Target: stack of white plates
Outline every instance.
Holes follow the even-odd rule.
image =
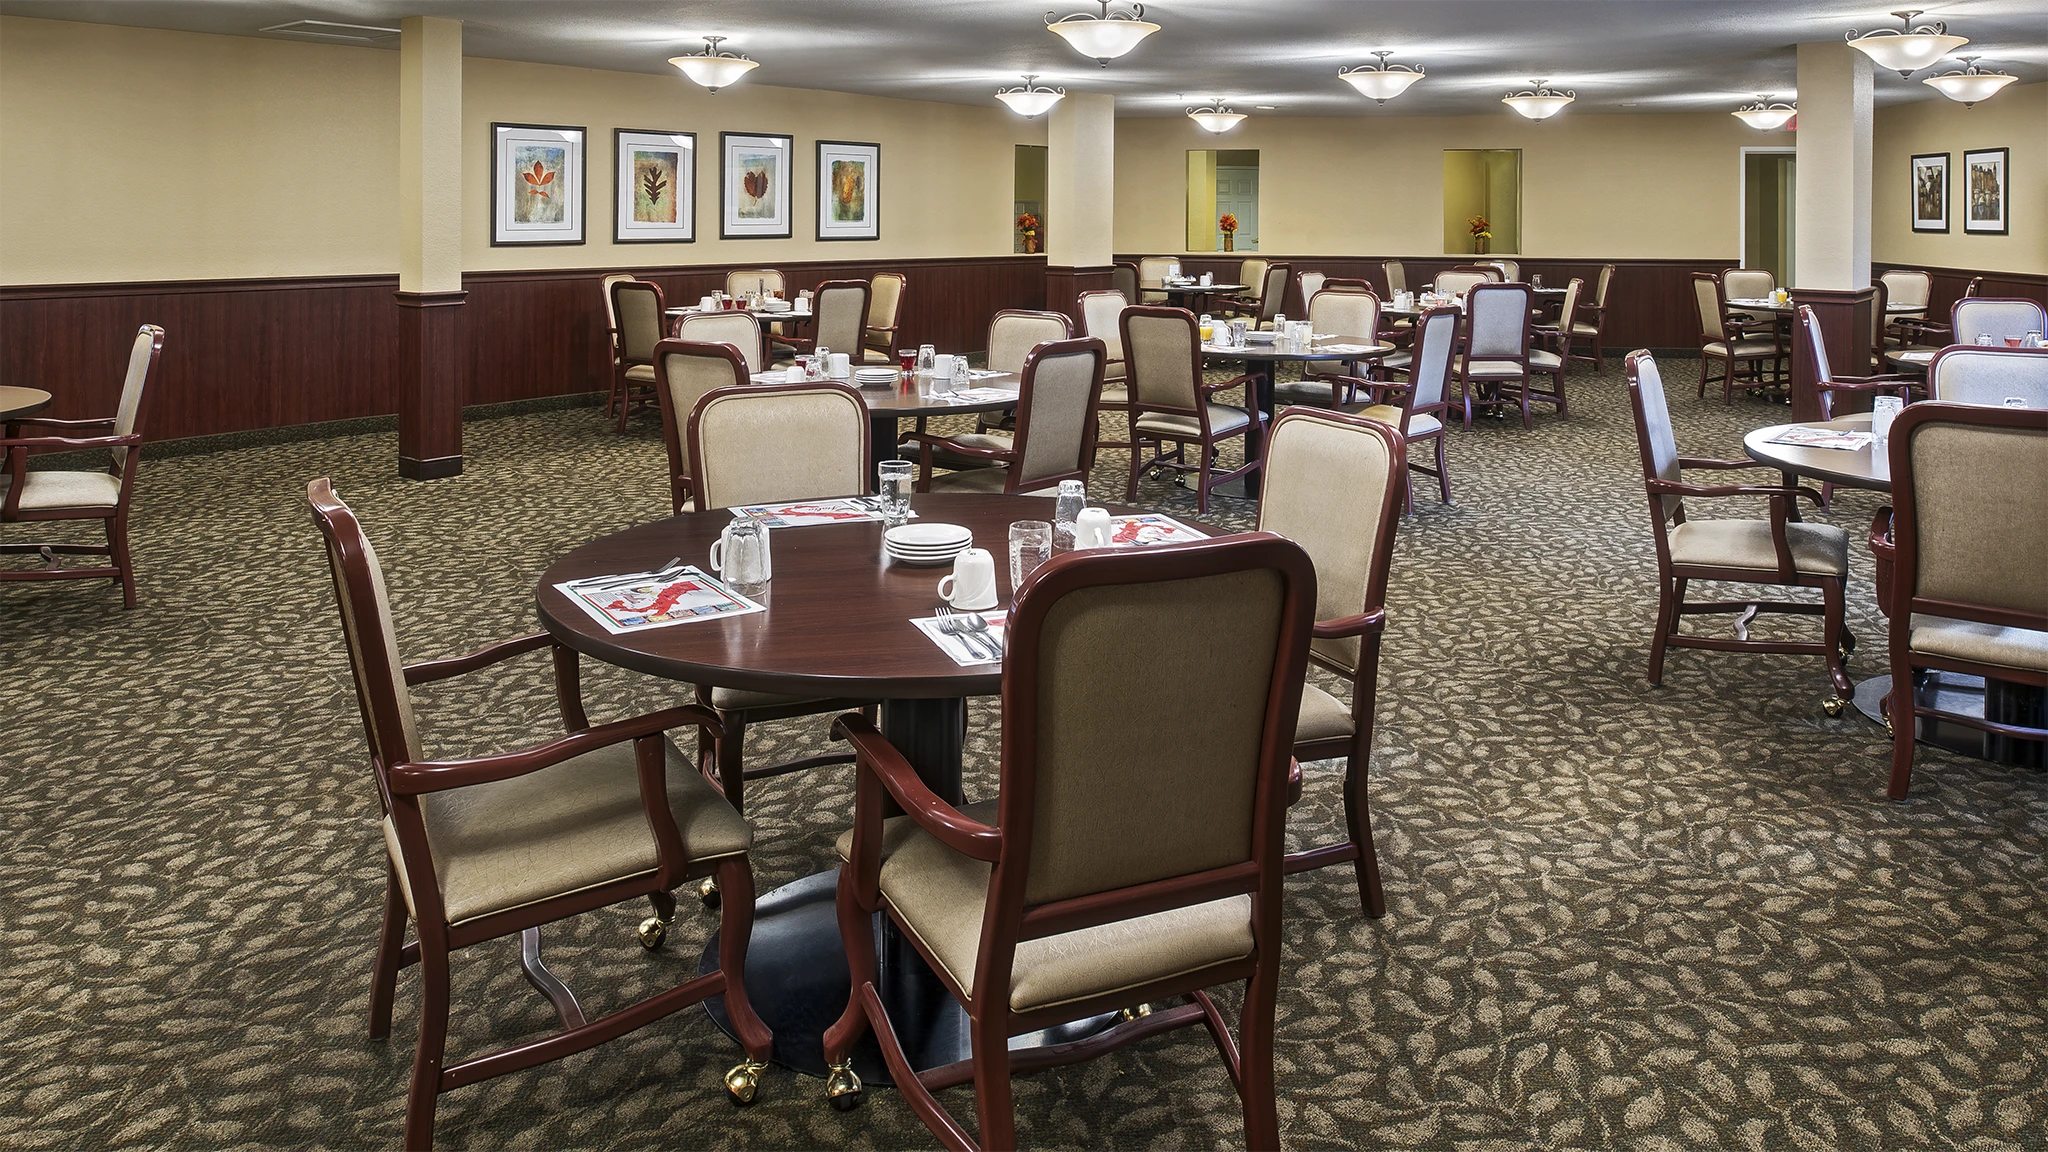
[[[765,311],[780,312],[789,310],[791,306],[788,301],[775,299],[769,299],[761,301],[761,309]]]
[[[882,386],[895,384],[899,377],[899,369],[892,367],[871,366],[854,369],[853,375],[855,382],[862,386]]]
[[[962,526],[931,523],[911,523],[887,529],[884,534],[884,550],[890,558],[900,563],[917,566],[933,566],[947,563],[973,544],[972,531]]]

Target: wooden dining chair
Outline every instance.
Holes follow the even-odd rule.
[[[1231,297],[1219,302],[1219,313],[1230,315],[1246,316],[1253,330],[1271,329],[1276,317],[1284,314],[1286,289],[1291,276],[1291,265],[1284,263],[1268,263],[1264,275],[1263,284],[1257,297]]]
[[[1967,345],[1953,345],[1938,352],[1930,364],[1927,379],[1928,396],[1935,400],[1973,405],[2048,409],[2048,351]]]
[[[1379,341],[1381,299],[1365,284],[1362,291],[1342,283],[1319,292],[1309,303],[1307,317],[1314,333],[1352,337],[1373,345]],[[1326,363],[1304,362],[1300,381],[1275,382],[1275,405],[1302,404],[1331,408],[1353,400],[1354,380],[1362,376],[1358,360]]]
[[[1734,299],[1762,299],[1772,295],[1778,286],[1774,274],[1769,269],[1739,268],[1726,269],[1719,277],[1724,302]],[[1745,310],[1737,308],[1732,311],[1747,326],[1761,331],[1774,329],[1779,323],[1776,312],[1760,310]]]
[[[1893,506],[1879,511],[1870,536],[1873,550],[1891,574],[1886,594],[1892,688],[1884,710],[1894,749],[1887,794],[1894,802],[1907,800],[1921,721],[1956,724],[2008,739],[2048,742],[2048,729],[2037,716],[1993,716],[1990,707],[1974,714],[1945,709],[1918,691],[1927,672],[1951,672],[2048,690],[2048,519],[2041,515],[2039,496],[2048,489],[2048,411],[1933,402],[1911,405],[1894,420],[1888,440]]]
[[[1226,303],[1254,312],[1268,288],[1267,272],[1272,262],[1263,257],[1247,257],[1240,261],[1235,278],[1236,282],[1246,286],[1243,290],[1227,298]],[[1284,311],[1285,304],[1284,300],[1278,302],[1279,308]],[[1281,284],[1283,292],[1287,284],[1284,279]]]
[[[1105,350],[1100,339],[1084,338],[1040,343],[1027,354],[1021,375],[1014,434],[978,433],[947,436],[918,432],[908,438],[919,451],[918,491],[1002,493],[1016,495],[1056,495],[1059,482],[1071,479],[1086,481],[1095,459],[1095,432]],[[934,465],[954,470],[934,478]]]
[[[1691,273],[1701,344],[1698,396],[1704,398],[1709,377],[1709,364],[1717,359],[1721,364],[1721,381],[1724,386],[1724,404],[1731,404],[1739,364],[1752,365],[1752,376],[1740,386],[1750,390],[1773,389],[1782,379],[1782,371],[1787,355],[1774,318],[1759,323],[1729,309],[1722,279],[1708,272]],[[1767,362],[1772,365],[1772,376],[1766,380],[1760,367]]]
[[[1821,704],[1828,716],[1839,715],[1853,695],[1843,663],[1855,640],[1843,620],[1847,573],[1847,533],[1832,525],[1801,522],[1797,502],[1802,497],[1821,503],[1819,491],[1791,485],[1701,485],[1683,481],[1683,469],[1724,471],[1766,468],[1756,461],[1679,457],[1660,373],[1650,352],[1638,349],[1627,357],[1628,387],[1637,428],[1640,459],[1652,519],[1658,572],[1659,604],[1649,663],[1649,683],[1661,686],[1666,648],[1679,647],[1822,656],[1834,691]],[[1686,603],[1687,584],[1696,580],[1819,589],[1824,603],[1758,599],[1729,602]],[[1762,612],[1822,616],[1823,637],[1820,643],[1749,638],[1745,622]],[[1768,520],[1691,519],[1687,499],[1756,498],[1768,500]],[[1690,635],[1680,629],[1685,616],[1737,613],[1735,637]]]
[[[1496,271],[1489,269],[1475,270],[1453,269],[1438,274],[1430,287],[1438,294],[1459,297],[1466,295],[1472,287],[1481,284],[1498,282]]]
[[[46,559],[44,568],[0,569],[0,581],[34,581],[58,579],[110,579],[122,589],[124,609],[133,609],[139,603],[129,537],[133,492],[142,452],[145,420],[165,333],[161,326],[141,325],[132,340],[116,413],[111,417],[86,419],[15,417],[0,434],[0,523],[101,520],[108,541],[103,546],[72,541],[0,543],[0,554],[36,554]],[[81,471],[27,468],[29,453],[43,451],[96,453],[103,450],[108,454],[105,468]],[[63,567],[57,557],[67,553],[106,554],[108,564],[90,567]],[[43,432],[37,435],[10,435],[23,429]]]
[[[1031,349],[1044,342],[1066,340],[1072,337],[1072,318],[1064,313],[1046,310],[1004,309],[992,316],[988,331],[984,365],[989,371],[1019,374]],[[977,430],[984,432],[1014,425],[1014,413],[997,411],[981,413],[977,418]],[[924,431],[925,421],[920,417],[917,430]]]
[[[1111,289],[1121,294],[1127,304],[1137,304],[1140,292],[1138,264],[1119,260],[1112,265],[1111,280]]]
[[[1412,452],[1405,453],[1408,469],[1437,479],[1442,503],[1451,503],[1451,489],[1446,460],[1445,427],[1449,406],[1447,395],[1462,315],[1456,307],[1445,306],[1425,311],[1417,318],[1414,354],[1406,385],[1359,379],[1351,384],[1379,393],[1369,402],[1345,404],[1338,409],[1391,425],[1400,432],[1407,449],[1425,441],[1433,444],[1434,468],[1419,461]],[[1412,475],[1404,478],[1404,510],[1411,516],[1414,510]]]
[[[1179,259],[1174,257],[1155,257],[1142,257],[1137,265],[1140,294],[1137,303],[1164,304],[1169,298],[1163,290],[1165,278],[1179,275],[1181,266]]]
[[[853,981],[848,1006],[824,1036],[828,1100],[846,1109],[863,1095],[849,1054],[871,1030],[902,1098],[948,1149],[1017,1148],[1011,1075],[1087,1059],[1169,1030],[1205,1023],[1243,1107],[1245,1147],[1279,1148],[1274,1055],[1275,1006],[1282,967],[1281,909],[1290,758],[1315,607],[1315,571],[1301,547],[1268,533],[1134,551],[1091,550],[1062,554],[1036,570],[1016,593],[1002,678],[1000,781],[996,800],[957,808],[931,791],[896,747],[862,716],[842,716],[836,729],[857,751],[854,827],[840,838],[839,922]],[[971,1059],[926,1071],[912,1070],[878,991],[874,914],[896,923],[967,1014]],[[1126,1021],[1089,1040],[1011,1053],[1011,1037],[1120,1009]],[[935,1093],[973,1083],[978,1144]],[[1236,1041],[1205,988],[1245,982]]]
[[[2024,298],[1967,297],[1952,305],[1949,344],[1975,345],[1980,336],[1988,336],[1994,345],[2002,345],[2007,337],[2024,337],[2025,333],[2044,331],[2044,318],[2048,318],[2048,313],[2039,302]]]
[[[749,386],[751,370],[741,349],[729,343],[670,339],[657,344],[654,359],[665,446],[668,453],[672,511],[676,515],[699,510],[693,496],[687,441],[687,428],[698,401],[716,389]]]
[[[1596,276],[1590,299],[1577,300],[1577,313],[1564,344],[1568,359],[1588,360],[1597,370],[1604,366],[1603,340],[1609,293],[1615,272],[1615,264],[1603,264]],[[1574,342],[1590,340],[1592,351],[1590,356],[1571,352]]]
[[[869,281],[842,279],[822,282],[814,293],[812,337],[774,337],[773,342],[799,352],[813,352],[820,347],[848,355],[852,363],[861,363],[869,304]]]
[[[771,1050],[772,1034],[751,1008],[743,976],[754,911],[750,826],[690,765],[664,733],[684,727],[716,732],[718,720],[707,710],[686,705],[590,727],[579,696],[575,654],[541,631],[450,659],[401,665],[391,606],[375,550],[352,512],[323,477],[308,485],[309,503],[323,533],[380,807],[386,863],[384,910],[369,1000],[369,1037],[388,1038],[398,975],[417,964],[421,1021],[407,1098],[404,1143],[408,1149],[429,1149],[440,1094],[587,1050],[718,995],[747,1056],[725,1076],[726,1091],[736,1103],[752,1102]],[[716,877],[724,895],[717,968],[591,1021],[571,991],[541,961],[541,928],[563,919],[645,897],[656,911],[640,928],[643,946],[658,947],[675,912],[674,889],[699,877]],[[551,649],[565,736],[521,750],[449,760],[427,759],[409,689],[477,671],[515,656]],[[551,1002],[563,1027],[551,1035],[454,1064],[444,1063],[450,1008],[450,956],[457,950],[518,934],[523,973]],[[408,919],[417,931],[415,943],[403,942]]]
[[[1923,270],[1891,269],[1882,274],[1876,282],[1885,286],[1891,307],[1883,313],[1886,336],[1890,342],[1902,346],[1914,342],[1904,326],[1925,321],[1931,298],[1933,280],[1931,274]]]
[[[614,312],[618,320],[618,354],[608,410],[616,406],[617,431],[624,433],[629,416],[653,403],[656,380],[653,365],[654,348],[663,339],[666,323],[666,308],[662,289],[652,282],[629,280],[614,283],[611,287]]]
[[[1266,414],[1214,403],[1214,394],[1234,387],[1252,385],[1255,377],[1242,375],[1216,383],[1205,382],[1197,318],[1185,309],[1136,305],[1123,311],[1120,323],[1127,362],[1132,414],[1132,451],[1126,501],[1134,501],[1139,474],[1147,468],[1161,467],[1196,472],[1198,511],[1207,512],[1213,487],[1241,477],[1258,465],[1250,458],[1237,469],[1222,475],[1215,474],[1217,444],[1249,433],[1254,419],[1263,424]],[[1198,458],[1192,466],[1186,462],[1186,448],[1193,444]],[[1147,445],[1153,448],[1152,460],[1144,460]]]
[[[1306,313],[1309,307],[1309,303],[1317,292],[1321,290],[1328,277],[1322,271],[1303,271],[1296,274],[1296,289],[1301,313]]]
[[[1388,296],[1408,290],[1404,263],[1398,260],[1383,261],[1381,266]]]
[[[783,273],[776,269],[764,267],[730,269],[724,277],[724,290],[728,296],[744,297],[751,293],[762,292],[779,295],[785,292],[785,279]]]
[[[881,271],[870,279],[869,308],[864,335],[862,363],[895,365],[898,361],[896,349],[903,301],[907,290],[907,277],[899,273]]]
[[[1296,542],[1309,554],[1316,571],[1316,618],[1308,660],[1349,682],[1351,701],[1345,704],[1309,680],[1304,682],[1292,754],[1301,764],[1343,758],[1342,794],[1346,833],[1342,840],[1289,853],[1285,868],[1289,874],[1346,863],[1353,864],[1361,906],[1368,918],[1384,916],[1386,905],[1371,828],[1367,795],[1387,579],[1399,520],[1395,503],[1407,485],[1405,441],[1398,431],[1376,418],[1296,407],[1277,416],[1265,449],[1258,527]]]
[[[1128,428],[1130,413],[1126,358],[1123,350],[1120,317],[1128,302],[1120,292],[1113,290],[1094,290],[1079,294],[1078,303],[1082,313],[1082,329],[1084,334],[1102,341],[1105,346],[1104,378],[1097,405],[1098,419],[1097,448],[1131,448],[1130,440],[1106,441],[1101,438],[1099,420],[1105,414],[1120,414]]]
[[[747,372],[751,374],[761,372],[765,364],[764,339],[762,326],[751,313],[743,311],[715,311],[699,313],[686,313],[676,326],[676,338],[684,341],[728,344],[740,352]],[[683,420],[687,420],[689,408],[681,409]]]
[[[1794,339],[1805,341],[1816,379],[1815,386],[1819,420],[1829,421],[1847,412],[1837,412],[1838,405],[1846,403],[1843,397],[1886,394],[1895,395],[1907,403],[1913,399],[1916,383],[1915,377],[1904,374],[1890,374],[1863,376],[1839,376],[1833,373],[1820,325],[1810,306],[1800,305],[1794,310]],[[1823,507],[1830,507],[1834,490],[1832,482],[1822,482],[1821,501]]]
[[[1944,319],[1938,322],[1930,315],[1899,318],[1893,325],[1897,346],[1885,348],[1883,355],[1886,361],[1905,368],[1909,362],[1900,362],[1900,354],[1910,352],[1932,353],[1952,343],[1974,343],[1974,338],[1969,341],[1957,341],[1953,335],[1953,320],[1955,306],[1967,300],[1980,299],[1983,276],[1970,278],[1963,290],[1940,314]]]
[[[618,273],[604,276],[601,282],[601,289],[607,324],[607,342],[609,347],[611,371],[615,378],[619,370],[620,334],[617,313],[611,290],[613,284],[636,280],[631,274]],[[618,395],[615,388],[607,392],[605,415],[609,417],[613,415],[613,407]]]
[[[1566,413],[1561,357],[1531,347],[1530,288],[1523,283],[1475,283],[1466,295],[1466,345],[1458,365],[1461,396],[1469,429],[1470,412],[1477,407],[1498,413],[1512,401],[1519,407],[1525,429],[1533,427],[1531,403],[1536,400],[1554,404],[1560,416]],[[1555,392],[1540,392],[1531,385],[1531,375],[1538,370],[1555,374]]]
[[[1471,274],[1482,277],[1487,283],[1505,283],[1509,280],[1499,265],[1491,263],[1474,263],[1463,265],[1455,265],[1449,270],[1453,272]]]

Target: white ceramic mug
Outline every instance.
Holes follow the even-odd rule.
[[[700,298],[699,305],[699,309],[703,311],[709,311],[716,310],[718,306],[717,300],[713,296],[707,295]]]
[[[772,576],[772,566],[769,531],[753,520],[742,518],[729,523],[710,547],[709,564],[713,571],[718,573],[742,595],[754,596],[765,590]]]
[[[1097,507],[1083,508],[1076,518],[1074,532],[1074,548],[1080,549],[1104,548],[1110,545],[1112,530],[1112,521],[1107,509]]]
[[[938,594],[954,607],[965,610],[980,611],[995,608],[997,601],[993,556],[985,549],[969,548],[955,556],[953,572],[939,581]]]
[[[851,366],[850,354],[833,352],[829,356],[829,364],[828,373],[831,378],[841,380],[849,378]]]

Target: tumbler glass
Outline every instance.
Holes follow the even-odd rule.
[[[1053,543],[1053,524],[1042,521],[1019,521],[1010,525],[1009,548],[1011,585],[1013,595],[1032,570],[1051,559]]]

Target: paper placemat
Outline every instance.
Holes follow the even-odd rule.
[[[1158,514],[1136,515],[1112,517],[1111,547],[1132,548],[1204,540],[1209,537],[1170,517]]]
[[[749,518],[769,529],[883,520],[882,499],[877,497],[854,497],[733,507],[729,510],[735,519]]]
[[[1001,665],[1001,658],[989,658],[985,652],[961,636],[948,634],[940,630],[940,620],[935,617],[919,617],[911,620],[928,638],[959,665],[965,667]],[[990,632],[999,643],[1006,644],[1007,610],[979,613],[987,622]]]
[[[1786,429],[1770,439],[1768,443],[1814,448],[1844,450],[1856,450],[1866,447],[1877,438],[1872,432],[1864,431],[1838,430],[1794,427]]]
[[[614,635],[708,619],[763,612],[764,606],[732,590],[725,583],[690,564],[652,572],[592,578],[556,584],[554,587]]]

